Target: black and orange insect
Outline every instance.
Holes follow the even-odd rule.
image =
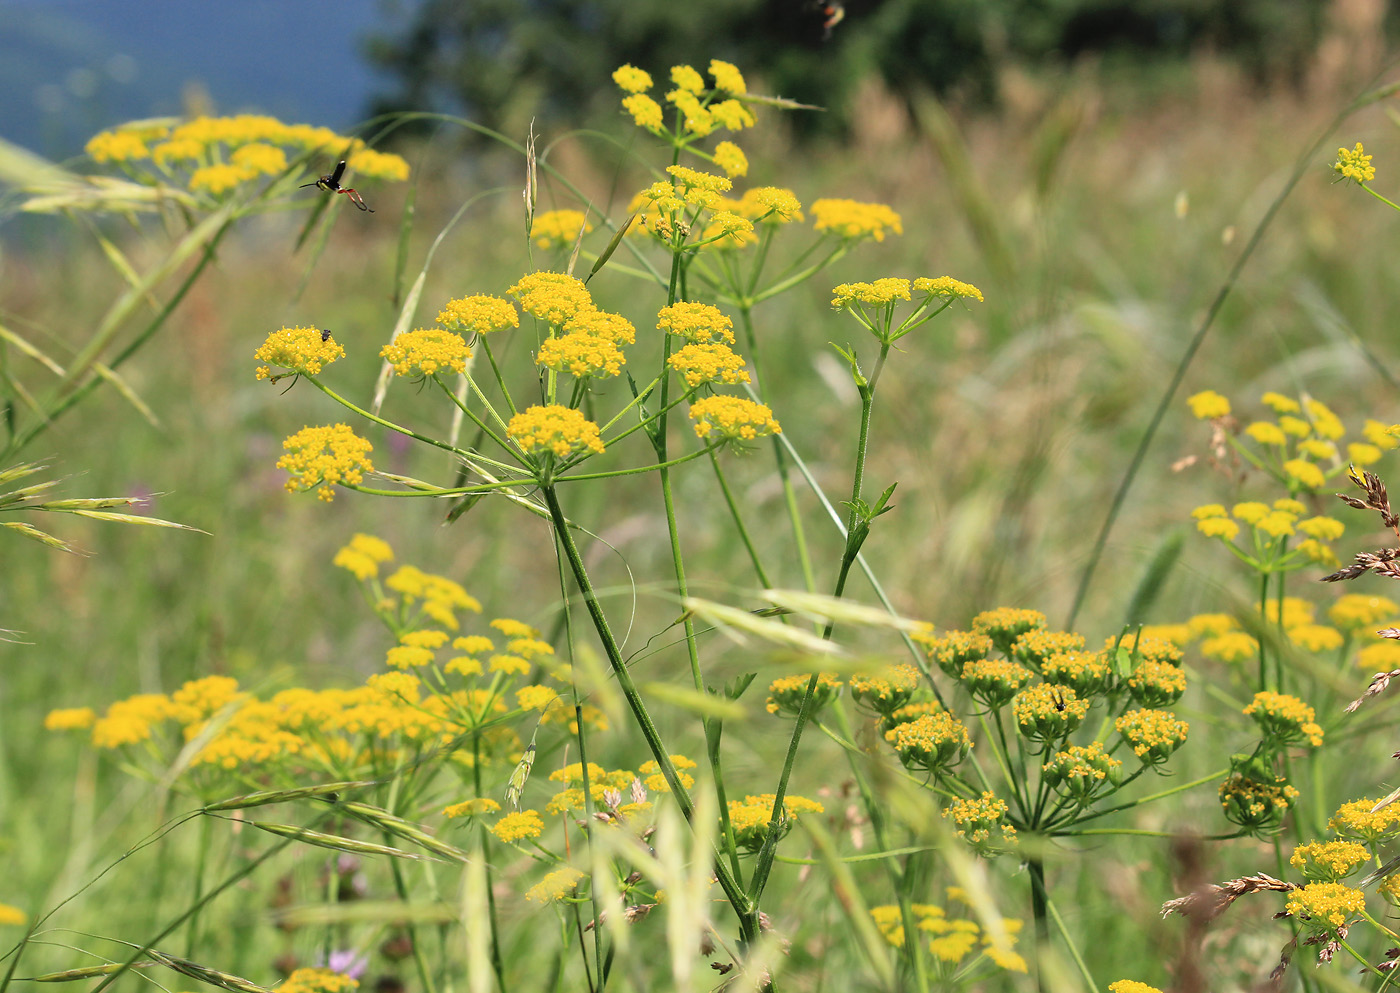
[[[823,3],[818,7],[824,19],[823,24],[823,41],[829,41],[831,37],[833,28],[845,18],[845,6],[840,3]]]
[[[356,189],[341,187],[340,182],[348,163],[342,159],[331,174],[320,176],[314,183],[302,184],[301,188],[315,187],[336,194],[346,194],[350,200],[359,209],[363,211],[374,212],[372,208],[368,207]]]

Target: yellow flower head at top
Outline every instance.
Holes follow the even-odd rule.
[[[629,64],[625,64],[613,72],[612,79],[620,88],[629,93],[642,93],[650,89],[653,85],[652,77],[648,73]]]
[[[848,199],[818,199],[811,207],[814,218],[814,226],[817,231],[830,231],[842,239],[855,241],[869,238],[883,242],[887,230],[902,234],[902,220],[899,214],[885,204],[859,202]]]
[[[380,354],[399,376],[431,376],[441,371],[464,372],[471,351],[460,335],[442,328],[411,330],[400,334],[382,348]]]
[[[519,316],[513,305],[508,301],[492,295],[479,294],[450,300],[436,318],[438,324],[446,329],[463,333],[480,335],[519,327]]]
[[[914,280],[913,289],[915,293],[926,293],[932,296],[942,296],[951,299],[957,298],[974,299],[980,302],[984,301],[983,293],[977,287],[948,276],[920,277]]]
[[[328,426],[309,426],[285,439],[283,446],[286,452],[276,463],[291,474],[285,485],[289,491],[318,489],[317,497],[328,502],[334,499],[333,486],[338,483],[357,485],[363,480],[363,473],[374,469],[368,457],[372,447],[370,442],[355,435],[350,427],[342,423]]]
[[[713,58],[709,64],[709,72],[714,79],[717,88],[725,91],[734,96],[742,96],[747,94],[746,83],[740,71],[733,64]]]
[[[257,359],[268,364],[258,367],[255,377],[260,380],[272,378],[271,366],[276,366],[298,375],[318,375],[324,366],[345,355],[344,349],[326,332],[315,327],[284,327],[271,333],[254,354]]]
[[[704,91],[706,87],[703,78],[699,72],[689,65],[678,65],[671,68],[670,75],[672,82],[683,90],[693,94],[698,94]]]
[[[716,395],[698,400],[690,405],[689,417],[695,421],[695,430],[698,437],[704,440],[715,434],[721,439],[737,441],[749,441],[764,436],[781,433],[781,427],[773,417],[769,407],[744,398]]]
[[[597,425],[585,417],[580,411],[560,405],[532,406],[512,417],[507,426],[507,435],[528,454],[537,455],[548,454],[561,459],[576,451],[604,452],[604,448]]]
[[[350,976],[327,968],[297,968],[278,987],[279,993],[348,993],[358,988],[359,982]]]
[[[623,107],[632,117],[636,125],[655,132],[661,131],[664,124],[664,112],[661,106],[651,97],[643,93],[634,93],[624,98],[622,102]]]
[[[544,212],[534,218],[530,234],[539,248],[546,249],[553,247],[568,247],[573,245],[581,233],[591,232],[593,228],[582,211],[565,209]]]
[[[1351,180],[1359,184],[1370,181],[1375,178],[1375,170],[1371,163],[1372,156],[1365,154],[1362,143],[1356,142],[1354,149],[1338,148],[1337,159],[1333,166],[1334,170],[1341,178]]]
[[[868,304],[876,307],[890,305],[899,300],[909,301],[911,297],[910,292],[910,280],[901,278],[888,277],[869,282],[843,283],[833,288],[832,308],[847,309],[854,303]]]
[[[662,308],[658,315],[657,327],[662,331],[680,336],[693,343],[707,343],[721,340],[730,344],[734,343],[733,324],[731,319],[711,305],[694,302],[682,301]]]
[[[745,367],[744,359],[723,343],[702,343],[698,344],[687,344],[670,356],[667,363],[693,388],[708,383],[740,384],[750,382],[750,377]]]
[[[594,309],[593,301],[582,281],[570,275],[548,271],[538,271],[524,276],[506,292],[519,301],[522,310],[552,325],[561,325],[582,311]]]

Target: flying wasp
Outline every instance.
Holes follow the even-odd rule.
[[[314,183],[302,184],[301,188],[315,187],[336,194],[346,194],[350,200],[359,209],[363,211],[374,212],[372,208],[368,207],[358,192],[352,188],[345,188],[340,185],[340,180],[344,174],[347,164],[346,160],[341,160],[331,174],[320,176]]]

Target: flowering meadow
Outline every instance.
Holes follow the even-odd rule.
[[[455,180],[431,147],[394,143],[402,114],[349,135],[253,115],[136,121],[94,135],[76,167],[31,161],[8,202],[67,246],[51,265],[72,290],[16,303],[0,324],[0,508],[6,552],[0,842],[15,869],[0,880],[0,990],[40,983],[298,993],[587,989],[1159,990],[1385,988],[1400,957],[1400,812],[1389,714],[1400,686],[1400,521],[1386,490],[1400,446],[1393,345],[1379,333],[1395,292],[1358,245],[1389,236],[1384,162],[1392,87],[1329,99],[1309,144],[1252,145],[1232,166],[1175,163],[1183,188],[1083,185],[1076,171],[1093,142],[1087,102],[1051,104],[1071,137],[1001,135],[1001,172],[975,169],[991,140],[929,103],[913,110],[939,163],[871,132],[843,158],[808,163],[784,135],[785,117],[815,110],[762,90],[762,71],[714,59],[701,66],[620,66],[612,75],[618,113],[606,133],[501,135],[448,115],[417,115],[493,149]],[[7,294],[41,284],[4,273]]]

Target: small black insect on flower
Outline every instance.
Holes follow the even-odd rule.
[[[372,208],[368,208],[359,193],[354,188],[345,188],[340,185],[340,180],[344,174],[347,164],[346,160],[341,160],[331,174],[319,177],[314,183],[302,184],[301,188],[315,187],[336,194],[347,194],[349,199],[359,209],[363,211],[374,212]]]
[[[320,329],[321,339],[323,343],[329,341],[332,333],[330,329]]]

